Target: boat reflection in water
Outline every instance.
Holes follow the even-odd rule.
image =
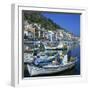
[[[49,50],[45,49],[45,50],[41,52],[35,51],[33,54],[29,53],[24,53],[24,67],[25,65],[24,71],[24,75],[25,77],[32,76],[50,76],[65,75],[75,75],[77,74],[77,75],[80,74],[80,69],[80,65],[78,65],[79,67],[75,66],[78,64],[76,63],[80,61],[77,60],[81,57],[77,57],[77,49],[75,54],[72,53],[76,51],[74,49],[70,50],[62,49],[63,50],[59,49],[61,50],[55,49],[51,49]],[[75,72],[76,68],[77,67],[79,71],[78,72],[78,73],[77,72],[76,70]],[[80,55],[79,52],[78,55]]]

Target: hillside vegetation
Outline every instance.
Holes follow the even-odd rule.
[[[55,23],[50,19],[45,17],[46,16],[43,16],[41,12],[37,12],[29,11],[24,11],[24,20],[27,20],[29,24],[32,23],[37,23],[41,25],[41,27],[45,28],[47,30],[52,30],[61,29],[63,27],[61,27]]]

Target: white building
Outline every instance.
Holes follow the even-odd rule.
[[[48,31],[48,38],[52,43],[54,34],[52,31]]]

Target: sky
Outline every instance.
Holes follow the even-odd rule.
[[[68,31],[72,33],[77,36],[80,36],[80,14],[76,14],[64,13],[53,13],[43,12],[42,14],[46,17],[52,20],[57,24],[63,28],[64,28]]]

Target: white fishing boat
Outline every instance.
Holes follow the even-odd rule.
[[[42,66],[44,67],[39,67],[27,64],[27,68],[30,75],[31,76],[39,75],[46,74],[51,74],[63,71],[69,69],[70,69],[74,66],[75,66],[76,61],[77,63],[77,59],[76,57],[74,61],[71,61],[67,62],[66,56],[63,61],[63,63],[59,64],[51,64],[53,63],[46,65]]]
[[[53,46],[51,45],[53,44],[48,45],[44,45],[44,46],[46,50],[50,50],[63,49],[64,48],[64,44],[62,43],[57,44],[59,45]]]

